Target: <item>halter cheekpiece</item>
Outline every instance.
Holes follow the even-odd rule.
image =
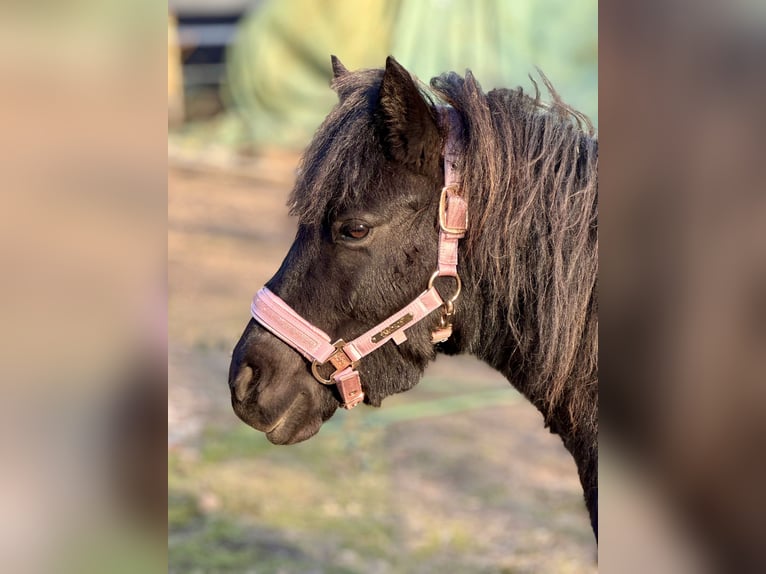
[[[336,385],[346,409],[351,409],[363,401],[364,395],[357,366],[360,360],[393,339],[397,346],[407,340],[405,331],[441,307],[442,313],[438,327],[432,333],[432,344],[444,342],[451,336],[455,302],[461,292],[461,281],[457,272],[458,240],[464,237],[467,227],[467,203],[461,195],[456,166],[460,151],[462,125],[458,114],[452,107],[438,107],[439,117],[448,134],[443,153],[445,180],[440,196],[438,217],[440,230],[439,234],[437,267],[429,279],[427,289],[410,303],[363,334],[349,342],[340,339],[333,344],[327,334],[304,319],[284,301],[265,287],[257,292],[251,304],[251,312],[254,319],[270,332],[311,361],[311,372],[321,384]],[[436,277],[454,277],[457,287],[453,295],[445,301],[434,287]],[[335,370],[327,379],[320,372],[320,368],[329,363]]]

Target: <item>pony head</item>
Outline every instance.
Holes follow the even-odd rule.
[[[385,70],[348,71],[333,57],[333,87],[340,101],[319,128],[304,155],[290,200],[291,213],[298,217],[298,231],[282,265],[265,286],[304,318],[332,337],[349,341],[404,307],[424,290],[437,261],[439,195],[443,184],[442,151],[445,135],[439,125],[436,108],[405,69],[391,57],[387,59]],[[233,409],[242,420],[262,432],[275,444],[290,444],[310,438],[341,404],[337,389],[317,383],[308,363],[299,353],[251,319],[236,346],[230,366],[229,380]],[[438,313],[407,329],[407,340],[401,344],[387,343],[358,364],[366,402],[377,407],[386,396],[410,389],[418,382],[427,363],[436,357],[430,334],[439,323]],[[446,279],[438,288],[451,289]]]

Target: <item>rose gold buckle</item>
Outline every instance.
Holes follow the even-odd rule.
[[[455,184],[443,187],[440,195],[439,206],[439,224],[442,231],[453,234],[464,234],[468,226],[468,215],[466,210],[465,217],[465,222],[463,228],[449,227],[446,222],[446,199],[448,190],[459,187]]]
[[[337,388],[340,394],[342,400],[341,405],[344,409],[349,409],[353,408],[364,401],[364,393],[361,387],[361,383],[359,379],[359,375],[357,371],[353,370],[351,373],[356,381],[352,382],[348,378],[344,379],[341,375],[335,379]]]
[[[312,373],[316,380],[321,383],[327,385],[335,384],[332,378],[332,376],[350,366],[355,369],[358,361],[354,361],[344,352],[344,347],[346,343],[342,338],[332,344],[337,350],[324,362],[319,364],[317,360],[312,361],[311,368]],[[327,379],[323,378],[319,372],[319,368],[327,364],[330,363],[335,369]]]

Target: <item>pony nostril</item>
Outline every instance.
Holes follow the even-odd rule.
[[[251,387],[251,386],[257,382],[260,375],[260,370],[256,367],[252,367],[248,365],[244,365],[240,370],[233,383],[233,387],[236,399],[241,402],[246,398]]]

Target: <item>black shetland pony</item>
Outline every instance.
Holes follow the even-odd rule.
[[[469,71],[463,79],[453,72],[433,79],[429,96],[400,64],[388,57],[385,70],[349,71],[334,57],[332,86],[340,98],[304,154],[289,208],[299,221],[297,236],[280,268],[266,286],[310,322],[332,336],[350,340],[405,306],[424,290],[437,259],[439,197],[444,178],[442,155],[445,141],[433,97],[455,109],[463,123],[462,150],[457,167],[469,212],[468,233],[460,243],[459,271],[464,287],[456,305],[453,336],[435,347],[429,337],[439,321],[439,312],[410,328],[402,345],[390,342],[359,362],[365,402],[378,407],[386,396],[412,389],[437,353],[471,353],[498,370],[540,410],[550,431],[558,434],[576,462],[593,528],[597,536],[597,184],[598,144],[587,118],[563,104],[543,76],[554,103],[547,105],[517,89],[483,92]],[[318,384],[302,356],[251,319],[233,353],[229,378],[233,407],[238,416],[277,444],[289,444],[309,439],[340,405],[336,388]],[[448,298],[455,286],[447,279],[436,287]]]

